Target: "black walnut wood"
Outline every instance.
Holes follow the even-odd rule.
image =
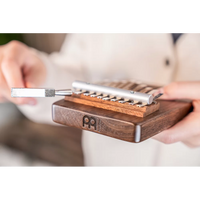
[[[72,102],[63,99],[53,104],[52,109],[53,121],[57,123],[78,128],[83,130],[87,130],[101,134],[118,139],[131,142],[141,142],[157,134],[166,129],[171,127],[187,115],[190,110],[192,106],[190,102],[174,101],[164,101],[162,100],[158,101],[160,104],[160,109],[153,113],[143,118],[129,115],[113,111]]]

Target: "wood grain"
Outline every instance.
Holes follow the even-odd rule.
[[[64,100],[59,101],[54,103],[52,108],[53,110],[53,120],[56,122],[64,125],[76,127],[80,129],[87,130],[101,134],[111,137],[131,142],[135,142],[135,127],[140,125],[141,129],[141,137],[139,142],[143,141],[164,130],[174,125],[185,116],[190,110],[192,106],[191,103],[178,101],[159,101],[160,105],[160,109],[153,113],[143,118],[121,113],[103,109],[81,104],[68,101]],[[86,117],[90,120],[84,121]]]
[[[110,101],[106,101],[101,99],[95,98],[88,96],[82,95],[84,94],[78,95],[74,94],[71,96],[67,96],[66,95],[65,100],[81,104],[86,105],[92,106],[98,108],[100,108],[113,111],[122,113],[139,117],[145,117],[150,114],[158,110],[160,106],[160,104],[159,103],[155,104],[154,103],[150,105],[142,107],[138,107],[135,105],[129,105],[129,103],[122,103]]]
[[[80,129],[92,131],[112,137],[128,141],[132,141],[134,139],[133,135],[135,127],[133,123],[119,120],[117,120],[111,116],[110,117],[104,116],[103,115],[103,114],[105,110],[101,109],[96,112],[90,112],[90,111],[98,109],[99,108],[94,108],[89,106],[85,106],[80,104],[77,104],[72,102],[62,101],[62,100],[57,103],[53,104],[53,121],[65,125],[79,128]],[[96,130],[94,126],[90,126],[90,128],[87,124],[83,124],[83,119],[85,116],[89,117],[93,117],[96,121]]]

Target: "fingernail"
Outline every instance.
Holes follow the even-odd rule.
[[[164,88],[159,88],[158,91],[158,93],[160,93],[164,94]]]
[[[164,94],[158,98],[160,99],[166,99],[166,95],[164,91],[164,88],[159,88],[158,93]]]

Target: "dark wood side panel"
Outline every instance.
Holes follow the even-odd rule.
[[[127,141],[133,142],[134,140],[134,133],[135,127],[133,123],[122,120],[117,119],[104,115],[99,115],[98,109],[89,106],[88,105],[87,110],[81,110],[82,105],[62,100],[53,104],[53,121],[64,125],[69,126],[80,128],[80,129],[92,131],[98,133],[115,138]]]
[[[173,126],[187,115],[191,108],[192,104],[187,102],[167,101],[161,101],[161,106],[160,111],[159,111],[153,115],[152,114],[152,119],[147,120],[141,123],[142,128],[141,141],[143,141]]]
[[[148,116],[143,118],[112,111],[85,105],[64,100],[57,101],[53,105],[53,120],[58,123],[69,126],[78,127],[76,128],[92,131],[98,133],[115,138],[131,142],[135,142],[135,129],[136,125],[141,126],[141,133],[140,142],[145,140],[162,131],[172,126],[184,117],[185,117],[192,107],[191,103],[186,102],[174,101],[160,101],[160,109]]]

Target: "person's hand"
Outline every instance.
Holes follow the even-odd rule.
[[[180,141],[186,144],[187,146],[192,147],[199,147],[200,145],[200,81],[196,81],[198,82],[176,82],[169,85],[161,89],[160,90],[159,92],[164,94],[162,98],[163,99],[171,100],[178,99],[190,99],[192,100],[193,108],[193,112],[189,113],[185,118],[169,129],[164,131],[157,135],[153,137],[155,139],[166,144],[170,144],[175,143]]]
[[[25,104],[34,105],[37,103],[35,98],[11,98],[11,87],[18,87],[22,88],[27,87],[39,87],[43,83],[46,78],[46,70],[45,66],[41,60],[33,50],[25,45],[17,41],[13,41],[5,45],[0,46],[0,102],[10,101],[16,104]]]

